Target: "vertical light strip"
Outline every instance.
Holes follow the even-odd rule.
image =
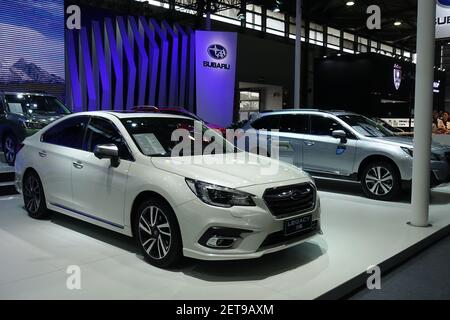
[[[189,64],[188,87],[188,109],[192,112],[196,113],[195,106],[196,97],[195,94],[195,68],[196,70],[195,61],[196,57],[195,52],[196,44],[195,37],[195,33],[189,26],[188,30],[189,38]]]
[[[137,25],[136,21],[134,17],[129,17],[129,22],[136,42],[138,47],[139,55],[139,66],[138,71],[139,75],[139,81],[138,104],[141,105],[145,105],[145,99],[147,80],[148,72],[149,66],[148,68],[149,60],[146,51],[144,42],[144,38],[142,37]]]
[[[125,51],[125,55],[127,62],[128,66],[127,71],[128,77],[127,86],[127,90],[126,109],[130,108],[134,106],[134,98],[136,78],[136,65],[134,59],[134,54],[132,49],[130,40],[128,36],[127,29],[125,25],[124,17],[119,16],[117,19],[118,24],[120,33],[121,34],[123,47]]]
[[[143,28],[144,32],[147,37],[149,41],[149,56],[150,60],[149,67],[149,84],[148,88],[149,92],[148,104],[154,106],[156,105],[157,80],[159,68],[159,53],[160,51],[155,39],[155,35],[154,28],[152,24],[149,25],[145,18],[146,17],[139,17],[140,27]]]
[[[82,111],[81,92],[78,70],[77,60],[77,56],[75,48],[75,41],[74,37],[75,31],[73,30],[66,30],[66,42],[68,63],[70,80],[70,92],[72,97],[73,105],[73,111],[78,112]]]
[[[187,69],[188,47],[188,38],[186,33],[181,26],[177,23],[175,23],[175,27],[178,31],[179,39],[181,38],[181,45],[180,68],[179,95],[179,99],[178,106],[186,108],[186,95],[187,73]]]
[[[163,24],[163,28],[165,29],[171,40],[170,78],[169,85],[169,97],[168,106],[174,107],[178,105],[179,100],[178,99],[178,87],[179,83],[178,70],[179,43],[179,42],[177,33],[164,19]]]
[[[167,107],[167,81],[168,65],[169,45],[165,31],[161,28],[156,20],[152,18],[151,22],[157,34],[161,41],[160,54],[160,67],[159,86],[158,103],[158,107]]]
[[[105,51],[102,44],[103,43],[101,34],[100,25],[98,21],[93,21],[92,26],[96,51],[96,55],[98,66],[102,91],[101,98],[101,102],[100,102],[102,110],[111,110],[111,85],[106,65],[105,55]]]
[[[122,64],[119,58],[117,49],[117,45],[114,34],[114,29],[112,24],[112,20],[109,18],[105,18],[105,24],[109,43],[110,47],[111,58],[113,63],[113,67],[115,75],[115,83],[114,106],[114,110],[121,110],[123,107],[123,73]]]
[[[94,81],[92,62],[89,45],[86,27],[82,27],[80,31],[81,48],[83,57],[83,62],[84,72],[86,80],[87,93],[88,101],[88,110],[91,111],[96,110],[97,103],[97,99]]]

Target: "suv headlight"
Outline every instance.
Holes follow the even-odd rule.
[[[431,152],[431,161],[439,161],[441,160],[441,156],[438,154]],[[401,147],[404,152],[406,152],[409,156],[413,157],[413,150],[412,148],[402,147]]]
[[[186,178],[186,182],[188,186],[197,197],[204,202],[210,205],[221,207],[228,208],[235,206],[255,206],[253,199],[251,194],[233,189],[191,179]]]
[[[413,150],[412,148],[402,147],[400,148],[411,157],[413,157]]]

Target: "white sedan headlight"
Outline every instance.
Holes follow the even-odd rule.
[[[192,191],[192,192],[198,196],[200,200],[210,205],[221,207],[228,208],[235,206],[255,206],[253,199],[251,194],[233,189],[204,182],[186,178],[186,182],[188,186]]]

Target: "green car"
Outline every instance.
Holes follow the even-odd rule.
[[[27,137],[32,135],[50,123],[66,115],[71,114],[71,111],[55,97],[47,94],[10,92],[0,93],[0,139],[1,145],[6,161],[9,165],[14,165],[17,146]]]

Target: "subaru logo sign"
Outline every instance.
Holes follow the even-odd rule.
[[[450,0],[437,0],[438,5],[445,7],[450,7]]]
[[[312,189],[308,188],[307,189],[303,191],[297,190],[293,190],[290,192],[290,196],[291,200],[296,201],[300,200],[305,196],[311,192],[311,190]]]
[[[227,55],[227,51],[225,47],[219,44],[212,44],[214,45],[209,46],[207,51],[210,57],[216,60],[221,60],[225,59]]]

